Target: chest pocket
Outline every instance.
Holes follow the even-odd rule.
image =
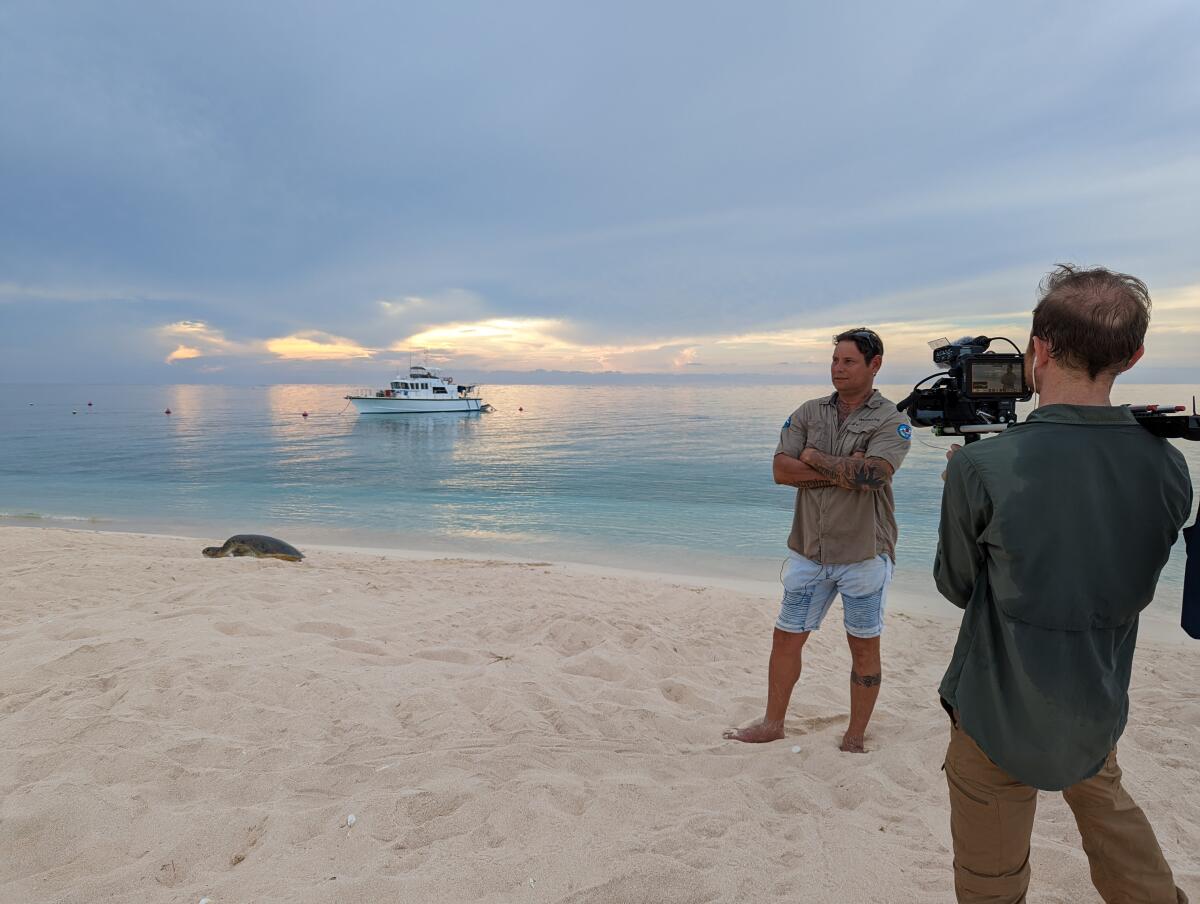
[[[875,419],[860,419],[846,424],[840,432],[837,450],[836,454],[843,457],[852,455],[856,452],[866,452],[871,436],[878,429],[879,421]]]

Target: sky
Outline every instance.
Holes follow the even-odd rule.
[[[1200,384],[1200,4],[1189,2],[840,3],[570,2],[523,3],[33,2],[0,2],[0,382],[325,382],[381,385],[412,358],[443,366],[460,379],[605,379],[614,372],[696,379],[821,379],[835,331],[868,324],[884,335],[888,383],[930,373],[928,340],[969,334],[1008,335],[1024,346],[1039,279],[1059,260],[1119,269],[1146,280],[1155,304],[1146,357],[1129,379]]]

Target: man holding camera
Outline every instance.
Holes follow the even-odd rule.
[[[888,584],[892,575],[897,535],[891,479],[907,453],[912,430],[906,418],[872,386],[883,360],[883,343],[875,332],[864,327],[837,335],[831,369],[834,394],[806,402],[786,420],[773,460],[774,482],[798,488],[784,576],[785,591],[780,615],[775,627],[769,669],[766,716],[745,728],[726,730],[724,737],[754,744],[784,738],[784,721],[790,697],[801,672],[802,650],[811,632],[819,628],[835,596],[841,593],[846,631],[852,657],[850,722],[840,747],[845,752],[863,752],[865,732],[879,692],[881,680],[880,640]]]
[[[1025,380],[1040,397],[1028,420],[989,440],[950,450],[934,574],[940,593],[965,610],[955,652],[938,691],[951,718],[951,736],[944,767],[949,788],[956,893],[960,902],[1024,902],[1030,877],[1029,853],[1038,789],[1061,791],[1074,814],[1095,885],[1106,902],[1184,902],[1147,818],[1122,786],[1115,745],[1126,724],[1130,676],[1140,613],[1153,599],[1157,579],[1191,507],[1191,482],[1182,454],[1138,424],[1128,409],[1111,405],[1113,380],[1141,359],[1151,304],[1145,284],[1125,274],[1060,266],[1043,281],[1025,361]]]

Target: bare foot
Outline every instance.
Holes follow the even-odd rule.
[[[852,736],[848,731],[843,738],[839,749],[844,752],[861,753],[865,753],[864,736]]]
[[[723,738],[750,743],[762,743],[782,739],[785,735],[783,725],[783,720],[768,720],[764,718],[745,727],[738,729],[728,729],[723,734]]]

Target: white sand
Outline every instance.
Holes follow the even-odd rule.
[[[775,598],[558,565],[413,558],[315,548],[301,565],[270,560],[201,558],[197,540],[4,526],[0,535],[0,902],[12,902],[367,902],[952,902],[942,755],[948,730],[935,691],[954,639],[955,622],[905,614],[895,599],[883,650],[885,682],[864,756],[837,751],[847,712],[849,659],[837,619],[810,642],[785,741],[754,747],[721,740],[721,730],[760,714]],[[1134,673],[1131,722],[1120,748],[1128,786],[1151,817],[1181,886],[1200,901],[1200,647],[1142,643]],[[1069,811],[1057,795],[1044,794],[1035,830],[1031,901],[1097,902]]]

